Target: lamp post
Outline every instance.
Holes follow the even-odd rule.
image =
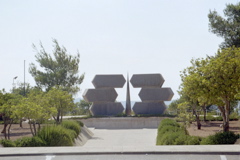
[[[14,90],[15,86],[14,80],[18,78],[18,76],[15,76],[13,79],[13,88]]]

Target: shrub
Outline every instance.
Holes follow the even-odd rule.
[[[188,139],[190,136],[183,134],[179,134],[179,136],[175,139],[174,144],[175,145],[187,145]]]
[[[83,122],[79,121],[75,121],[82,127],[84,126]]]
[[[189,136],[187,131],[185,127],[183,126],[182,126],[174,120],[172,119],[165,119],[163,120],[162,120],[158,128],[157,143],[157,145],[181,145],[186,144],[187,140]]]
[[[212,115],[207,115],[206,118],[207,121],[215,121],[217,119]],[[202,119],[200,120],[203,120],[203,117],[201,117]]]
[[[172,126],[168,125],[166,126],[162,126],[158,131],[159,134],[165,134],[167,132],[178,132],[185,131],[181,128],[176,126]]]
[[[47,146],[71,146],[73,145],[72,134],[69,130],[65,128],[60,125],[54,125],[52,126],[46,126],[41,129],[37,134],[37,136],[41,138],[44,142],[45,141]]]
[[[238,138],[238,135],[237,135],[230,131],[231,132],[221,132],[217,133],[214,135],[209,136],[205,138],[201,141],[201,145],[207,145],[211,144],[209,145],[220,144],[234,144]]]
[[[165,119],[163,120],[162,120],[158,128],[159,131],[162,127],[166,126],[169,126],[180,127],[180,124],[175,121],[176,120],[170,119]]]
[[[214,140],[214,136],[210,135],[212,136],[209,136],[205,138],[204,137],[200,143],[202,145],[211,145],[215,144]]]
[[[189,136],[189,135],[186,129],[183,125],[181,125],[174,120],[172,119],[166,119],[162,120],[158,128],[157,143],[157,145],[199,145],[201,140],[201,138],[196,136]]]
[[[185,144],[190,145],[200,145],[202,138],[197,136],[189,136],[187,140],[187,143]]]
[[[76,140],[74,139],[78,137],[77,133],[73,130],[69,129],[66,129],[68,132],[71,138],[72,142],[73,142]]]
[[[78,122],[77,121],[69,120],[65,120],[67,121],[63,121],[61,124],[64,128],[73,130],[73,132],[74,130],[76,134],[75,137],[76,139],[77,137],[80,133],[80,126]]]
[[[158,136],[157,141],[157,145],[174,145],[175,139],[177,139],[179,135],[179,133],[175,132],[166,132],[168,133]]]
[[[214,118],[216,119],[214,120],[219,121],[223,121],[223,118],[220,116]]]
[[[4,139],[3,138],[0,142],[3,146],[4,147],[16,147],[16,145],[13,141]]]
[[[229,117],[230,120],[238,120],[239,118],[239,117],[238,113],[234,112],[230,114]]]
[[[36,136],[32,137],[24,137],[20,139],[17,139],[15,142],[16,146],[19,147],[34,147],[45,146],[46,144],[47,143],[40,138]]]

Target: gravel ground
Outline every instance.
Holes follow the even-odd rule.
[[[206,137],[210,135],[212,135],[223,130],[220,126],[222,123],[222,121],[209,121],[207,122],[201,122],[202,126],[200,131],[199,129],[198,131],[196,122],[192,123],[190,127],[188,128],[187,129],[190,135],[197,136]],[[240,134],[240,120],[236,121],[230,121],[230,131],[233,131],[235,133]]]

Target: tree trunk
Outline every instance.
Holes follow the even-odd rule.
[[[197,125],[199,131],[201,129],[201,125],[199,117],[200,116],[196,116],[199,118],[196,118],[197,122]]]
[[[201,128],[200,118],[195,108],[193,110],[193,114],[195,115],[198,129],[199,131]]]
[[[8,131],[7,136],[10,141],[10,129],[13,122],[12,118],[10,121],[10,123],[8,129]]]
[[[4,120],[4,127],[1,133],[3,133],[5,138],[6,140],[7,138],[7,128],[8,124],[9,124],[7,120]]]
[[[37,132],[36,129],[36,125],[35,124],[37,123],[33,122],[33,126],[34,136],[35,136]]]
[[[6,133],[6,129],[8,125],[8,119],[10,118],[3,116],[4,126],[3,131],[2,129],[1,133]]]
[[[204,121],[206,122],[207,121],[206,118],[206,105],[202,106],[202,107],[204,114]]]
[[[38,132],[41,128],[41,126],[39,122],[38,125]]]
[[[33,127],[32,129],[32,127],[30,119],[29,118],[29,123],[31,132],[34,137]]]
[[[59,124],[60,124],[60,111],[58,111],[56,119],[56,123]]]
[[[63,116],[62,111],[61,113],[61,121],[59,122],[62,122]]]
[[[225,132],[229,131],[229,112],[225,109],[227,109],[227,106],[221,106],[217,108],[221,109],[220,110],[222,115],[223,121],[223,126],[222,124],[223,130],[223,132]]]
[[[225,123],[223,123],[223,130],[224,132],[228,132],[229,130],[229,120],[226,119]]]
[[[6,131],[7,125],[9,125],[5,123],[7,122],[4,122],[4,126],[2,131],[1,132],[1,133],[5,133]]]
[[[22,121],[22,117],[20,120],[20,127],[23,128],[22,123],[23,119]]]
[[[229,131],[229,120],[230,106],[230,101],[227,101],[225,107],[225,115],[226,119],[224,124],[223,125],[223,131],[225,132]]]

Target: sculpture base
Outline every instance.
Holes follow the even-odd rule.
[[[159,125],[161,121],[167,117],[105,117],[103,118],[95,118],[81,119],[81,120],[87,127],[99,129],[134,129],[151,128],[158,128]]]

